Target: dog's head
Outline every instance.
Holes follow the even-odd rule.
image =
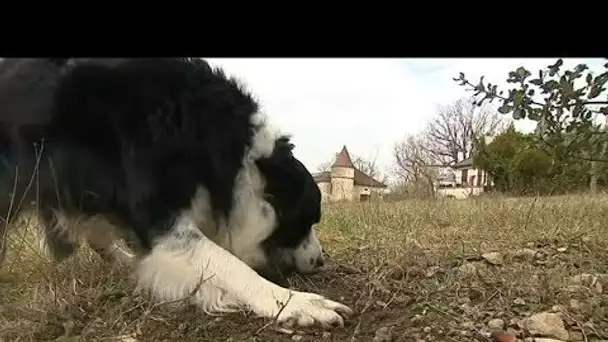
[[[284,275],[291,273],[309,274],[318,272],[324,268],[323,250],[316,236],[314,227],[321,219],[321,193],[311,174],[307,169],[293,154],[293,146],[287,137],[282,137],[276,141],[274,152],[270,157],[258,160],[257,164],[265,181],[265,199],[274,208],[277,224],[271,235],[262,243],[271,271],[277,271]]]

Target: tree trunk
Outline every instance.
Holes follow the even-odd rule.
[[[597,191],[598,171],[598,165],[597,161],[592,161],[591,164],[591,171],[589,185],[589,189],[592,194],[595,194]]]

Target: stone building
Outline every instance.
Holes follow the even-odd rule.
[[[382,197],[383,192],[388,186],[374,179],[356,168],[352,161],[346,146],[344,146],[341,152],[337,154],[336,159],[331,167],[330,171],[322,172],[314,175],[315,180],[321,191],[324,202],[351,201],[367,201],[371,198],[375,198]]]

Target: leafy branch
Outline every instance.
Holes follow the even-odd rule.
[[[552,149],[560,148],[563,153],[585,160],[596,160],[592,156],[604,150],[607,136],[598,126],[593,124],[594,113],[608,115],[608,95],[606,86],[608,81],[608,63],[603,64],[607,71],[595,75],[586,64],[579,64],[570,70],[562,70],[564,60],[558,59],[555,63],[538,72],[538,78],[532,78],[532,72],[522,66],[508,73],[507,82],[515,86],[506,92],[498,89],[497,85],[484,81],[484,76],[475,84],[467,79],[464,73],[460,72],[459,77],[452,79],[474,93],[478,107],[486,101],[491,102],[498,99],[502,104],[497,110],[503,114],[511,114],[515,120],[527,118],[534,121],[540,121],[541,137]],[[578,155],[572,150],[585,150],[584,155]]]
[[[481,106],[486,100],[492,102],[497,99],[502,101],[502,106],[498,109],[501,114],[511,114],[515,120],[527,118],[538,122],[541,118],[556,120],[566,114],[570,113],[572,117],[581,121],[590,121],[594,112],[608,115],[608,96],[603,100],[598,99],[606,90],[606,84],[608,80],[608,71],[595,76],[586,64],[579,64],[572,70],[562,72],[563,60],[559,59],[555,64],[548,66],[546,70],[538,70],[538,78],[530,79],[532,73],[524,67],[520,67],[508,74],[507,82],[518,86],[509,89],[507,94],[502,90],[498,90],[497,85],[484,82],[484,75],[476,85],[466,79],[465,74],[461,71],[458,78],[452,79],[475,92],[475,97],[484,96],[476,103]],[[575,88],[575,81],[585,76],[585,85]],[[544,103],[538,101],[533,98],[538,93],[544,96]],[[605,105],[597,109],[591,106]],[[608,70],[608,62],[603,66]]]

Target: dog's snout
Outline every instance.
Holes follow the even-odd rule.
[[[315,267],[318,268],[323,268],[325,264],[324,257],[321,255],[320,255],[316,258],[315,263]]]
[[[312,267],[311,273],[316,273],[322,271],[325,265],[325,261],[323,255],[320,255],[315,258],[311,258],[310,263]]]

